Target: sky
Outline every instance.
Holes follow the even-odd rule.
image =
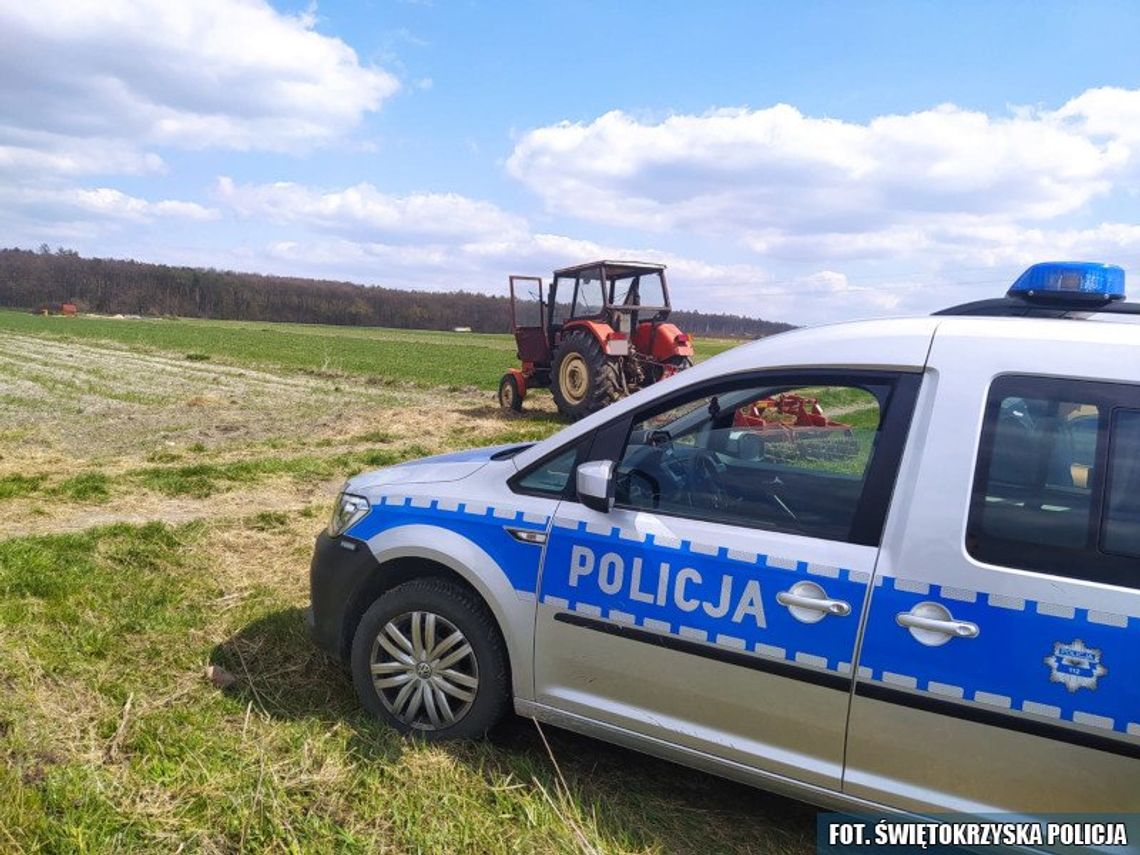
[[[871,316],[925,313],[954,303],[1000,295],[1026,265],[1049,259],[1103,260],[1140,274],[1140,4],[1132,2],[733,2],[489,2],[477,0],[334,0],[266,3],[261,0],[40,0],[39,4],[0,0],[0,246],[68,248],[92,256],[354,281],[394,287],[505,293],[508,274],[548,275],[555,268],[608,256],[666,263],[675,306],[808,324]]]

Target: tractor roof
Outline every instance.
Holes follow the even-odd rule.
[[[607,277],[611,279],[661,271],[665,269],[666,265],[646,262],[611,260],[600,260],[553,271],[555,276],[573,275],[586,270],[598,268],[604,265],[607,272]]]

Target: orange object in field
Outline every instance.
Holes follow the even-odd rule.
[[[741,409],[735,414],[733,426],[739,428],[763,428],[784,426],[805,427],[835,427],[846,428],[850,426],[828,419],[823,413],[816,399],[804,397],[794,394],[781,394],[777,397],[761,399]]]

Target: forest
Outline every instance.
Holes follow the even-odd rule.
[[[57,312],[64,303],[74,303],[81,313],[163,316],[424,329],[470,328],[476,332],[509,332],[508,298],[464,291],[437,292],[415,291],[343,282],[145,263],[127,259],[84,258],[72,249],[42,247],[37,250],[0,249],[0,307]],[[757,338],[793,328],[788,324],[736,315],[674,310],[671,320],[693,335],[740,338]],[[534,323],[538,308],[533,302],[523,306],[520,321]]]

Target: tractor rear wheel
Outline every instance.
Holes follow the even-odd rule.
[[[620,397],[620,393],[615,365],[606,356],[596,339],[587,332],[577,331],[568,335],[555,350],[553,359],[552,394],[560,412],[570,420],[578,420],[598,410]]]

